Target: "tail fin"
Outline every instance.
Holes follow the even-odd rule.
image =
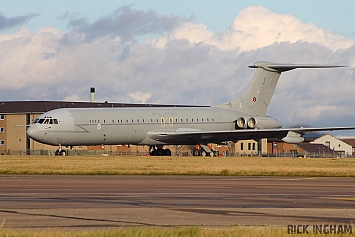
[[[342,66],[320,65],[296,64],[279,64],[268,62],[260,61],[249,67],[250,68],[258,68],[248,88],[243,94],[227,103],[222,104],[217,106],[218,107],[240,111],[251,115],[266,116],[267,109],[269,105],[273,95],[276,85],[281,74],[283,72],[291,70],[298,68],[327,68],[344,67]]]

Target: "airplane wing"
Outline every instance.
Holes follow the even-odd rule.
[[[350,127],[334,127],[312,128],[290,128],[268,129],[243,129],[237,130],[215,131],[207,131],[187,128],[185,129],[178,129],[174,131],[169,130],[163,131],[150,131],[147,135],[152,139],[162,142],[170,144],[202,143],[213,143],[220,144],[227,141],[231,141],[235,142],[239,140],[245,140],[252,139],[257,140],[263,138],[278,138],[288,143],[299,143],[303,141],[302,135],[310,132],[323,131],[346,130],[350,130],[355,129],[355,125]]]

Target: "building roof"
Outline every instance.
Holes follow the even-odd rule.
[[[318,152],[327,153],[333,153],[334,151],[327,146],[323,145],[324,144],[307,143],[301,143],[297,145],[304,150],[311,153],[320,153]]]
[[[352,146],[353,147],[355,147],[355,139],[341,139],[342,141]]]
[[[36,113],[43,113],[54,109],[63,108],[90,108],[111,107],[193,107],[188,105],[181,105],[147,104],[141,104],[119,103],[109,103],[107,102],[101,103],[85,102],[55,101],[4,101],[0,103],[0,113],[5,114],[14,114],[25,113],[29,114]],[[199,107],[207,107],[205,106],[196,106]]]

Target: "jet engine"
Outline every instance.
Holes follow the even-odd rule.
[[[274,119],[270,117],[262,117],[256,116],[258,117],[245,118],[241,117],[239,118],[235,121],[236,125],[236,129],[244,128],[255,129],[255,128],[260,129],[279,128],[283,127],[282,126],[282,123],[281,123],[275,119]]]
[[[242,117],[241,117],[237,119],[235,123],[236,123],[235,129],[238,129],[247,128],[246,120]]]

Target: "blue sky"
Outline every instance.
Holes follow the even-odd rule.
[[[206,24],[209,30],[216,32],[224,31],[230,24],[241,9],[251,5],[261,5],[276,13],[293,15],[305,23],[311,22],[324,29],[328,29],[349,38],[355,39],[355,16],[354,12],[355,6],[355,2],[350,0],[337,1],[329,0],[319,0],[309,1],[305,0],[295,1],[285,1],[281,0],[267,1],[228,1],[198,0],[194,1],[180,0],[167,1],[163,0],[138,1],[124,0],[115,1],[111,0],[93,0],[89,1],[81,0],[64,0],[60,1],[32,0],[28,1],[18,0],[0,0],[1,8],[0,12],[4,15],[8,17],[20,15],[35,14],[39,14],[24,25],[32,31],[36,30],[40,27],[53,26],[63,31],[67,30],[67,22],[61,18],[65,13],[69,13],[95,20],[112,11],[116,8],[123,5],[132,5],[133,9],[154,10],[163,15],[177,15],[186,17],[195,16],[194,22]],[[6,30],[11,32],[17,28]]]
[[[110,1],[106,0],[94,1],[49,1],[41,0],[21,1],[17,0],[5,1],[0,0],[0,101],[21,100],[63,100],[88,101],[90,87],[96,87],[96,101],[144,103],[214,105],[224,103],[237,96],[248,86],[255,71],[246,67],[257,61],[271,61],[279,63],[306,63],[344,65],[342,69],[310,70],[296,70],[282,74],[267,113],[289,126],[302,124],[312,126],[354,125],[355,107],[355,13],[355,1],[209,1],[161,1]]]

